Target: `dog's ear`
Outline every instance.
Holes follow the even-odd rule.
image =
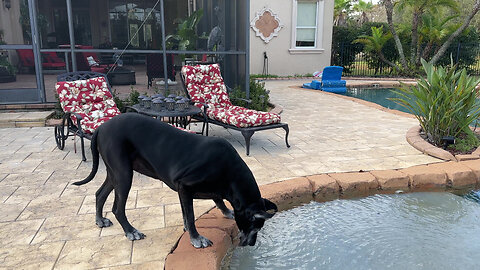
[[[264,211],[261,211],[261,212],[254,214],[254,218],[257,219],[265,219],[263,220],[269,219],[275,215],[273,214],[271,214]]]
[[[264,202],[266,210],[266,211],[273,210],[275,214],[278,210],[278,209],[275,203],[272,202],[267,199],[263,198],[262,198]]]

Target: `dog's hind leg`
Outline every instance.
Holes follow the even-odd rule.
[[[223,200],[221,199],[213,199],[217,207],[222,213],[226,218],[230,219],[234,219],[234,212],[226,207],[226,206]]]
[[[185,229],[189,232],[191,244],[196,248],[205,248],[214,244],[208,239],[199,234],[195,226],[194,220],[193,197],[191,194],[182,187],[179,187],[178,192],[184,221]]]
[[[125,232],[125,235],[130,241],[143,239],[145,235],[133,227],[128,221],[125,213],[126,203],[128,196],[132,183],[133,171],[127,163],[122,165],[115,168],[122,168],[115,171],[114,179],[111,180],[115,182],[115,198],[113,207],[112,211]]]
[[[106,227],[113,225],[113,223],[107,218],[103,217],[103,209],[106,199],[113,189],[113,186],[110,181],[110,173],[107,172],[107,176],[105,181],[99,189],[97,190],[96,195],[96,225],[101,228]]]

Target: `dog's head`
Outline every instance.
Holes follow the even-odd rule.
[[[263,198],[258,202],[250,205],[243,210],[239,211],[235,211],[235,219],[238,227],[240,231],[240,241],[239,245],[242,246],[250,245],[251,246],[255,245],[258,231],[262,228],[266,220],[274,216],[278,209],[276,205],[272,202],[266,199]]]

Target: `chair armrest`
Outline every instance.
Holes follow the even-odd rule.
[[[76,125],[77,123],[77,128],[79,132],[79,133],[83,134],[83,132],[80,121],[84,118],[83,117],[77,113],[72,113],[76,118],[77,122]]]
[[[230,99],[240,100],[245,102],[249,104],[247,105],[250,105],[252,101],[251,99],[238,98],[234,97],[230,97]]]

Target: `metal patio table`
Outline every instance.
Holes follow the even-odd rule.
[[[165,108],[161,108],[163,109],[159,111],[148,108],[142,107],[138,104],[131,106],[127,106],[127,112],[129,109],[138,113],[154,117],[162,121],[166,119],[169,123],[178,127],[186,128],[188,124],[189,124],[191,120],[191,116],[197,115],[202,113],[201,109],[195,106],[190,104],[185,110],[168,110]]]

